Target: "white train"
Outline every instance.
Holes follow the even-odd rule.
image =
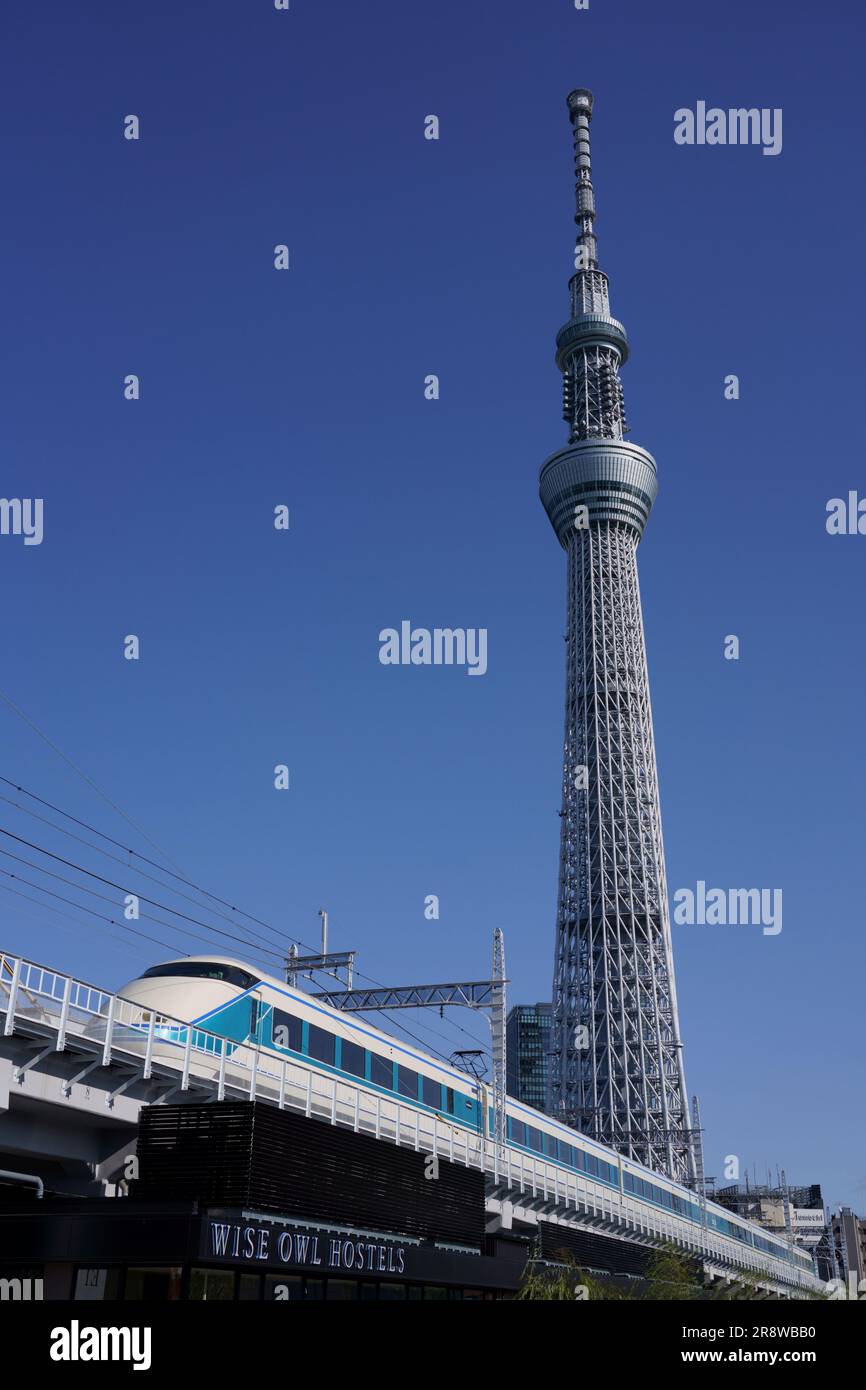
[[[362,1102],[391,1137],[399,1138],[407,1111],[415,1111],[416,1135],[444,1123],[482,1154],[492,1135],[493,1114],[487,1087],[466,1074],[381,1031],[357,1014],[345,1013],[234,958],[211,955],[174,960],[150,968],[117,993],[137,1006],[115,1029],[114,1043],[141,1051],[147,1044],[154,1059],[186,1052],[195,1071],[221,1072],[229,1081],[249,1078],[253,1055],[262,1081],[270,1076],[273,1088],[307,1089],[309,1110],[315,1079],[329,1078],[332,1118],[349,1117],[354,1103],[356,1127]],[[701,1204],[697,1194],[509,1097],[506,1104],[508,1160],[522,1176],[533,1159],[562,1177],[562,1191],[578,1190],[572,1179],[579,1174],[582,1188],[610,1196],[612,1209],[626,1210],[650,1229],[687,1230],[690,1243],[735,1265],[758,1269],[763,1266],[788,1282],[810,1284],[815,1269],[810,1256],[714,1203]]]

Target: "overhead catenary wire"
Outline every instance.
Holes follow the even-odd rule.
[[[275,942],[283,952],[285,937],[280,935],[268,924],[236,907],[179,873],[175,873],[95,827],[5,777],[0,774],[0,781],[86,830],[122,850],[129,857],[133,857],[165,873],[204,896],[264,927],[274,936]],[[100,847],[92,844],[62,827],[5,797],[0,797],[4,801],[62,834],[117,862],[123,862]],[[188,896],[160,880],[155,880],[182,898]],[[258,936],[260,942],[266,944],[260,934],[250,933],[252,937]],[[142,869],[135,869],[143,877],[149,877]],[[209,909],[219,916],[225,915],[213,909]],[[244,929],[242,924],[236,923],[240,930]],[[235,920],[226,916],[225,920]]]
[[[0,697],[13,712],[25,723],[104,801],[120,816],[175,869],[179,868],[156,841],[150,838],[144,830],[85,773],[59,747],[4,691],[0,690]]]
[[[250,945],[243,939],[191,916],[160,901],[135,892],[127,886],[120,884],[38,845],[0,826],[0,833],[31,849],[126,895],[131,895],[139,900],[169,912],[173,915],[203,928],[210,933],[222,936],[244,945]],[[31,864],[28,866],[44,873],[50,872]],[[268,953],[281,958],[280,953],[273,951]],[[183,930],[175,925],[174,930],[178,931]],[[10,853],[0,849],[0,853]],[[89,891],[82,888],[80,891]]]
[[[145,840],[168,863],[181,879],[198,892],[219,902],[224,906],[229,906],[232,911],[239,911],[250,920],[256,922],[272,933],[274,929],[267,924],[240,909],[236,909],[222,899],[216,898],[190,881],[183,878],[183,872],[162,847],[154,840],[137,824],[133,818],[99,787],[97,783],[91,778],[40,728],[38,724],[25,713],[4,691],[0,690],[0,697],[13,712],[19,718],[63,760],[83,781]],[[448,1023],[466,1036],[481,1044],[483,1048],[488,1049],[488,1045],[460,1024],[453,1022],[449,1018]],[[384,987],[381,982],[368,975],[358,972],[358,976],[379,987]],[[301,941],[296,941],[297,945],[301,946],[312,954],[316,949]],[[34,793],[24,792],[28,795],[40,800]],[[165,871],[162,865],[155,864],[153,866]],[[129,848],[127,852],[131,854],[138,854]],[[8,782],[8,779],[2,778],[10,785],[15,786],[16,784]],[[404,1025],[396,1025],[408,1032]],[[68,815],[68,813],[60,811],[61,814]],[[431,1031],[425,1027],[425,1031]],[[165,910],[174,911],[170,908]],[[76,819],[70,816],[69,819]]]
[[[90,908],[83,908],[82,905],[64,896],[22,877],[0,867],[0,873],[18,882],[22,882],[48,895],[75,907],[79,911],[83,910],[118,928],[132,933],[170,950],[175,950],[172,945],[130,926],[127,922],[121,922],[98,913],[91,913]]]
[[[33,863],[33,862],[0,847],[0,854],[43,875],[63,883],[79,892],[85,893],[102,901],[113,905],[114,899],[74,880]],[[188,929],[147,913],[139,913],[139,917],[166,927],[170,930],[193,938],[207,945],[212,945],[210,939]],[[90,911],[86,905],[80,904],[81,910]],[[170,945],[169,949],[179,949]]]
[[[284,949],[285,935],[281,938],[270,924],[212,893],[181,874],[173,873],[149,858],[88,823],[10,779],[0,774],[0,781],[13,789],[68,820],[125,852],[128,856],[132,856],[170,876],[211,900],[229,908],[233,912],[241,915],[263,927],[273,934],[281,948],[279,953],[274,951],[258,933],[249,933],[254,937],[259,936],[258,944],[254,941],[248,942],[238,937],[230,938],[242,944],[255,945],[273,955],[279,954],[281,962],[284,958]],[[115,862],[124,863],[116,856],[112,855],[100,846],[94,845],[61,826],[57,825],[29,809],[11,801],[9,798],[0,796],[0,799],[81,844]],[[481,1046],[483,1050],[489,1050],[489,1043],[455,1020],[449,1017],[442,1020],[450,1027],[455,1029]],[[160,879],[155,879],[143,870],[131,865],[130,869],[145,878],[156,883],[188,901],[196,901]],[[384,983],[358,969],[357,978],[365,980],[376,987],[384,987]],[[208,909],[216,915],[230,921],[241,930],[245,930],[243,924],[214,909]],[[312,954],[316,953],[315,948],[299,939],[295,939],[295,944]],[[420,1022],[419,1027],[433,1036],[442,1038],[441,1033],[437,1034]],[[393,1019],[394,1025],[408,1031],[405,1025]],[[177,912],[172,908],[160,903],[164,911]],[[214,928],[220,935],[230,935]],[[209,930],[209,924],[201,924]]]
[[[133,942],[122,940],[105,928],[75,917],[47,903],[42,902],[4,883],[0,883],[0,891],[13,895],[37,907],[43,912],[48,912],[79,929],[74,933],[80,940],[80,928],[87,928],[101,933],[115,949],[125,954],[132,953],[147,961],[152,960],[152,953],[143,949]],[[47,924],[31,914],[21,913],[20,909],[16,911],[23,919],[45,928]],[[60,929],[72,933],[72,927],[63,925]],[[13,875],[18,882],[28,882]]]
[[[150,882],[155,883],[188,902],[200,906],[197,899],[175,888],[163,880],[129,863],[129,859],[124,859],[70,831],[32,810],[6,796],[0,795],[1,801],[90,850],[117,864],[132,870],[138,875]],[[234,919],[217,909],[208,909],[224,921],[233,922],[241,931],[245,930],[243,923],[236,923]],[[258,948],[259,944],[251,933],[246,944]]]
[[[51,870],[42,867],[7,850],[0,848],[0,853],[6,857],[24,865],[36,872],[59,881],[76,890],[110,903],[111,899],[84,885],[79,884],[63,875],[58,874]],[[9,837],[73,869],[109,886],[115,887],[119,892],[130,892],[123,885],[119,885],[56,854],[18,836],[0,826],[0,833]],[[172,943],[159,939],[130,927],[126,922],[119,922],[115,919],[106,917],[102,914],[92,914],[112,924],[158,944],[173,952],[180,949]],[[445,1054],[420,1037],[404,1023],[397,1019],[388,1019],[394,1026],[411,1038],[421,1046],[433,1052],[442,1060],[447,1060]],[[141,913],[145,919],[167,927],[172,931],[189,936],[210,945],[208,939],[195,932],[147,913]],[[7,871],[0,869],[4,873],[8,876],[25,882],[30,886],[66,902],[80,911],[91,912],[90,908],[58,894],[53,894],[48,889]],[[140,900],[148,902],[152,905],[158,906],[198,925],[204,926],[206,930],[220,930],[180,913],[170,907],[146,898],[142,895],[134,894]],[[419,1024],[425,1031],[430,1032],[423,1024]],[[443,1041],[440,1034],[439,1041]],[[277,952],[271,952],[276,956]]]

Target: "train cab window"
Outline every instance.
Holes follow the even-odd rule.
[[[244,990],[251,989],[259,983],[258,978],[237,966],[216,962],[188,961],[172,962],[152,967],[146,970],[139,978],[148,979],[164,977],[201,978],[221,981],[235,985]]]
[[[378,1054],[371,1052],[371,1079],[374,1084],[389,1090],[393,1089],[393,1064],[390,1059],[385,1058]]]
[[[445,1090],[445,1107],[448,1114],[455,1114],[455,1093],[453,1088],[447,1087]]]
[[[410,1069],[406,1068],[402,1066],[398,1066],[398,1081],[397,1088],[398,1094],[418,1100],[418,1074]]]
[[[441,1089],[441,1084],[433,1078],[422,1076],[422,1097],[424,1104],[431,1108],[439,1110],[442,1104]]]
[[[341,1064],[342,1070],[361,1078],[365,1077],[365,1049],[357,1044],[347,1040],[343,1039],[341,1043]]]
[[[335,1061],[335,1036],[315,1025],[309,1024],[308,1055],[313,1058],[329,1065],[333,1066]]]
[[[300,1052],[302,1051],[302,1022],[300,1018],[286,1012],[274,1009],[272,1021],[272,1035],[274,1046]]]

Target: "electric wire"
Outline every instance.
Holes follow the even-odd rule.
[[[120,842],[113,837],[59,807],[34,793],[21,785],[4,776],[0,775],[0,781],[56,813],[121,849],[125,851],[127,855],[132,856],[147,863],[190,887],[203,896],[230,908],[232,912],[238,913],[275,934],[275,929],[261,919],[232,904],[198,885],[179,872],[177,874]],[[153,906],[157,906],[166,911],[203,927],[208,931],[234,941],[246,947],[253,945],[259,950],[279,958],[282,964],[284,960],[284,953],[275,951],[257,932],[249,935],[259,936],[259,943],[251,942],[248,937],[241,938],[181,912],[177,909],[141,894],[134,894],[139,898]],[[11,836],[15,839],[40,853],[47,855],[80,872],[95,878],[99,881],[115,888],[119,891],[128,893],[132,890],[116,883],[78,865],[73,862],[51,852],[21,837]],[[115,862],[123,862],[99,846],[93,845],[43,817],[38,816],[27,808],[14,803],[9,798],[1,797],[4,801],[54,829],[74,839],[88,848],[107,857]],[[455,1020],[443,1016],[441,1021],[450,1027],[455,1029],[478,1044],[484,1052],[489,1052],[489,1044]],[[170,892],[189,901],[195,901],[162,880],[155,879],[135,866],[129,865],[130,870],[151,881],[156,882]],[[411,1037],[423,1047],[430,1047],[431,1045],[418,1037],[408,1026],[400,1022],[395,1018],[389,1016],[389,1021],[392,1025]],[[417,1026],[447,1046],[448,1040],[444,1038],[441,1032],[437,1033],[422,1023],[418,1022]],[[187,931],[172,924],[163,922],[158,918],[148,917],[153,920],[174,930],[201,940],[196,933]],[[383,983],[361,971],[357,971],[358,977],[377,987],[382,988],[386,987]],[[315,948],[296,938],[295,944],[311,954],[315,954]],[[244,926],[233,918],[224,918],[230,921],[241,930],[245,930]],[[71,883],[79,891],[93,892],[80,885]],[[433,1049],[441,1059],[446,1060],[445,1055],[437,1049]],[[28,865],[38,872],[48,873],[48,870],[40,870],[38,866]],[[220,917],[226,916],[211,908],[207,909]],[[12,833],[0,827],[0,833],[10,835]],[[134,822],[128,817],[123,817],[138,830]],[[320,970],[319,973],[332,973]],[[69,880],[61,880],[69,883]],[[98,897],[102,895],[92,894]]]
[[[57,806],[4,776],[0,775],[0,781],[29,797],[35,801],[76,824],[119,848],[124,850],[128,855],[133,856],[159,869],[164,873],[168,872],[171,876],[212,900],[230,907],[231,911],[238,913],[258,923],[273,933],[275,929],[261,919],[250,914],[203,888],[179,874],[173,874],[145,856],[118,841],[113,837],[84,821],[74,816]],[[100,846],[94,845],[64,828],[59,826],[7,797],[0,796],[1,800],[54,829],[81,844],[117,863],[124,863],[116,856],[112,855]],[[443,1017],[441,1021],[449,1027],[453,1028],[480,1045],[483,1051],[489,1051],[489,1044],[454,1019]],[[188,901],[195,903],[195,900],[190,898],[162,880],[157,879],[134,866],[127,866],[142,877],[156,883]],[[379,981],[359,970],[358,977],[377,987],[384,988],[383,982]],[[418,1023],[418,1026],[440,1041],[446,1041],[442,1036],[441,1032],[437,1033],[422,1023]],[[315,948],[296,938],[295,944],[311,954],[315,954]],[[244,930],[243,924],[236,922],[234,918],[229,918],[213,909],[208,909],[211,911],[236,925],[240,930]],[[272,955],[278,954],[260,937],[259,942],[259,948],[266,950]],[[393,1024],[415,1037],[404,1025],[399,1023],[394,1019]],[[229,937],[241,944],[255,944],[236,937]],[[166,911],[175,912],[176,910],[164,904],[158,904]],[[212,929],[222,935],[229,936],[229,934],[222,932],[217,928]],[[209,924],[200,924],[211,930]],[[318,973],[330,974],[326,970]],[[283,959],[281,952],[279,959]],[[252,936],[259,935],[253,932]],[[196,935],[193,933],[186,933],[190,935]],[[154,901],[145,899],[145,901]]]
[[[14,713],[36,733],[69,767],[119,815],[170,864],[176,869],[178,868],[158,843],[151,839],[133,819],[120,807],[88,776],[76,765],[24,711],[20,709],[4,691],[0,690],[0,697]]]

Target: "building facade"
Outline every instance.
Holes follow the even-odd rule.
[[[546,1105],[553,1011],[551,1003],[537,1003],[533,1005],[516,1005],[509,1011],[506,1028],[507,1070],[507,1090],[509,1095],[541,1111]]]
[[[866,1280],[866,1220],[859,1218],[849,1207],[842,1207],[831,1219],[830,1228],[838,1276],[850,1287],[858,1291],[862,1282]]]

